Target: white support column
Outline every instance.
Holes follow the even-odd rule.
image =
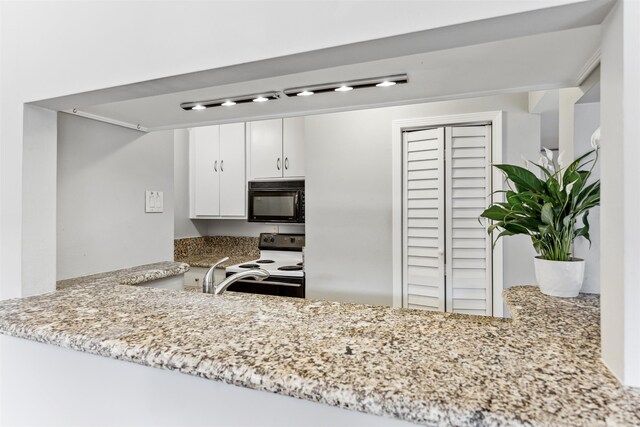
[[[576,103],[584,93],[580,88],[576,87],[577,88],[567,88],[559,90],[559,118],[558,129],[559,133],[558,138],[558,144],[559,152],[564,152],[565,158],[569,160],[574,160],[574,107]]]
[[[57,171],[57,112],[25,104],[24,109],[23,142],[22,198],[22,259],[21,263],[22,279],[22,296],[34,295],[54,291],[56,279],[56,197],[57,185],[56,181]]]
[[[603,24],[602,32],[601,95],[601,156],[602,192],[601,215],[601,320],[603,361],[625,385],[640,386],[640,294],[640,199],[638,191],[640,187],[640,119],[640,43],[640,3],[633,0],[622,0],[617,2]]]

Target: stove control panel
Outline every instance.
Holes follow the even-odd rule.
[[[259,240],[259,250],[274,250],[297,251],[302,251],[302,249],[305,245],[305,234],[287,234],[265,233],[261,233]]]

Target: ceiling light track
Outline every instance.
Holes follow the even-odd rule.
[[[285,89],[282,93],[289,97],[293,96],[306,97],[316,94],[334,92],[348,92],[359,89],[375,87],[379,87],[383,88],[400,84],[408,83],[408,78],[407,74],[396,74],[384,76],[354,80],[303,86]],[[181,108],[188,111],[193,110],[203,110],[214,107],[228,107],[245,103],[263,103],[271,100],[275,100],[281,98],[281,93],[274,91],[262,93],[209,100],[204,101],[186,102],[180,104]]]
[[[392,75],[362,79],[311,85],[303,86],[285,89],[283,93],[288,96],[307,96],[315,94],[333,92],[348,92],[352,90],[375,87],[386,87],[395,85],[408,83],[408,78],[407,74]]]
[[[216,99],[212,100],[189,102],[185,102],[179,105],[181,108],[188,111],[191,110],[203,110],[214,107],[227,107],[239,104],[248,103],[262,103],[279,98],[279,93],[275,91],[261,93]]]

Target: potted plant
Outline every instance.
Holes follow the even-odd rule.
[[[592,142],[594,149],[580,157],[565,167],[562,152],[554,162],[553,152],[545,148],[546,156],[542,156],[538,163],[525,161],[525,167],[503,164],[493,165],[504,173],[508,189],[496,192],[504,194],[504,201],[494,203],[480,215],[494,222],[486,229],[490,235],[496,229],[500,231],[496,239],[506,236],[521,234],[529,236],[538,255],[534,260],[536,276],[541,291],[548,295],[563,297],[574,297],[578,295],[584,278],[584,260],[573,257],[573,240],[579,237],[586,238],[590,243],[588,215],[591,208],[599,205],[600,197],[600,180],[589,181],[598,157],[598,146]],[[531,164],[541,171],[540,178],[528,169]]]

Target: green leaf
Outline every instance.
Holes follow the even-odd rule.
[[[552,176],[548,169],[543,166],[533,162],[530,163],[536,166],[541,170],[542,170],[547,177],[548,178]]]
[[[538,228],[538,232],[543,235],[550,233],[552,230],[551,226],[549,225],[539,225]]]
[[[488,234],[490,234],[497,228],[502,226],[502,223],[493,223],[495,224],[491,224],[487,229]]]
[[[510,236],[515,234],[517,234],[507,230],[504,230],[497,236],[496,241],[499,238],[506,236]]]
[[[536,192],[543,192],[544,190],[543,182],[527,169],[517,166],[505,164],[495,165],[495,167],[503,171],[509,180],[515,184],[518,191],[525,190],[532,190]]]
[[[553,178],[551,178],[546,182],[546,186],[548,190],[549,194],[550,194],[557,200],[562,200],[559,194],[560,192],[560,186],[557,180]]]
[[[596,150],[591,150],[578,158],[571,163],[566,169],[569,170],[575,170],[579,169],[581,161],[585,159],[591,155],[592,154],[596,152]],[[590,162],[594,160],[589,161]]]
[[[552,225],[554,220],[553,205],[550,203],[546,203],[543,207],[541,213],[541,219],[543,223],[547,224]]]
[[[498,221],[503,221],[508,213],[509,215],[509,210],[503,207],[499,204],[494,204],[480,214],[481,217],[487,218],[491,220]]]
[[[586,211],[582,219],[584,226],[580,228],[575,231],[574,237],[578,237],[581,236],[585,238],[589,243],[589,247],[591,247],[591,243],[589,232],[590,224],[589,226],[588,217],[589,211]]]

